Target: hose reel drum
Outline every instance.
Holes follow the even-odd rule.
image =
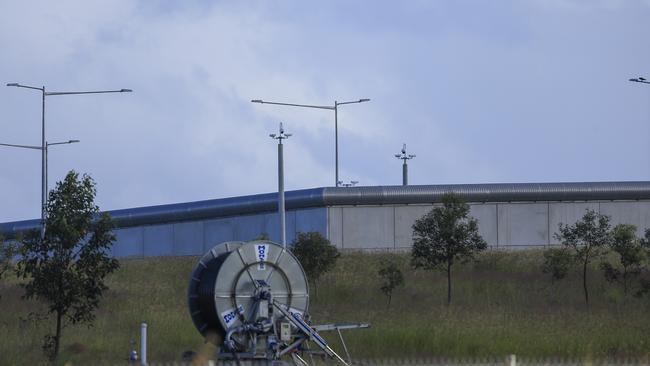
[[[191,276],[188,292],[188,307],[195,326],[206,339],[222,347],[218,358],[234,360],[238,363],[242,360],[251,360],[262,364],[280,360],[284,355],[291,356],[295,364],[307,364],[298,354],[305,350],[304,343],[310,341],[320,348],[324,354],[346,364],[317,332],[318,326],[313,327],[308,324],[309,289],[306,275],[300,263],[292,253],[278,244],[267,240],[248,242],[226,242],[215,246],[201,257]],[[339,327],[335,325],[319,326],[324,330],[359,328],[367,325]]]

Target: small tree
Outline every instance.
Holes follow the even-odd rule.
[[[601,263],[601,268],[604,272],[606,280],[610,282],[616,282],[623,286],[624,294],[627,298],[628,292],[632,285],[634,280],[638,278],[642,272],[645,259],[645,254],[642,246],[639,240],[636,236],[636,225],[621,224],[614,227],[612,237],[611,248],[619,257],[620,269],[608,262]]]
[[[477,220],[469,216],[470,206],[454,194],[445,194],[442,198],[443,207],[437,207],[415,222],[413,229],[412,263],[414,267],[429,270],[435,269],[445,271],[447,276],[447,305],[451,304],[452,292],[452,268],[455,263],[473,260],[476,254],[486,249],[487,245],[479,233]]]
[[[554,236],[560,241],[563,246],[571,251],[575,259],[582,267],[583,287],[586,306],[589,306],[588,278],[587,273],[588,265],[594,260],[603,256],[612,239],[609,217],[588,209],[582,219],[572,225],[559,224],[559,232]]]
[[[258,236],[253,239],[255,240],[270,240],[268,233],[264,232],[263,232],[258,235]]]
[[[398,267],[394,261],[383,261],[378,272],[378,274],[382,281],[381,291],[387,296],[388,300],[387,305],[389,309],[391,301],[393,292],[396,288],[404,285],[404,277],[402,271]]]
[[[46,208],[45,231],[43,239],[37,231],[30,232],[22,241],[17,273],[27,281],[23,285],[25,291],[24,298],[35,298],[45,303],[48,309],[44,317],[51,315],[55,316],[56,326],[54,333],[46,335],[43,348],[46,354],[53,360],[58,356],[62,331],[68,324],[87,323],[90,327],[94,318],[94,311],[98,306],[103,293],[108,288],[104,283],[105,277],[118,268],[117,260],[109,257],[107,253],[115,238],[111,232],[112,222],[108,214],[99,215],[99,209],[94,203],[96,192],[94,181],[85,174],[81,179],[76,172],[70,171],[62,182],[58,182],[55,189],[49,193],[49,198]]]
[[[1,235],[0,237],[0,281],[4,277],[5,273],[9,271],[12,267],[12,263],[15,253],[15,245],[8,241],[5,241]]]
[[[543,252],[544,260],[542,268],[542,272],[550,275],[552,284],[566,277],[570,269],[574,263],[574,259],[570,252],[565,248],[550,248]]]
[[[323,236],[318,232],[309,232],[305,233],[299,233],[291,246],[291,250],[303,267],[308,278],[314,286],[317,297],[318,291],[318,283],[322,275],[330,270],[335,266],[336,262],[340,255],[337,248],[331,244],[329,240]]]
[[[643,271],[639,282],[641,288],[634,294],[637,296],[642,296],[650,292],[650,279],[647,279],[648,271]],[[639,242],[645,253],[646,258],[647,262],[650,262],[650,227],[644,231],[644,237],[640,238]]]

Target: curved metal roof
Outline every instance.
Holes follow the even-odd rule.
[[[439,202],[445,193],[453,192],[468,202],[564,201],[623,200],[650,199],[650,182],[646,181],[632,182],[548,183],[480,184],[438,185],[380,186],[356,187],[331,187],[289,191],[285,193],[286,209],[293,209],[345,205],[418,204]],[[277,210],[277,192],[254,195],[135,208],[108,211],[113,218],[117,228],[242,215],[273,211]],[[38,229],[40,220],[26,220],[0,224],[0,234],[12,239],[17,233],[33,229]]]

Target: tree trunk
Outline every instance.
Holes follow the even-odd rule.
[[[627,298],[628,290],[628,272],[626,267],[624,267],[623,277],[624,293],[624,297]]]
[[[447,306],[450,306],[451,302],[452,285],[451,280],[451,264],[448,264],[447,267],[447,288]]]
[[[56,329],[55,340],[54,338],[55,344],[53,358],[55,361],[58,356],[60,347],[60,342],[62,327],[62,317],[63,315],[61,311],[57,311],[57,320]]]
[[[585,298],[585,301],[588,308],[589,305],[589,298],[587,284],[587,265],[588,263],[586,257],[583,263],[583,286]]]

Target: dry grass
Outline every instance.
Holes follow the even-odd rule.
[[[592,305],[588,311],[583,304],[580,279],[576,274],[554,286],[540,273],[541,255],[538,251],[492,252],[482,255],[480,263],[466,265],[456,270],[453,306],[446,307],[446,280],[440,273],[410,270],[408,254],[376,254],[345,253],[335,269],[319,283],[318,298],[312,300],[311,311],[314,322],[372,322],[372,329],[347,332],[346,339],[354,357],[366,358],[407,357],[501,357],[513,353],[526,357],[553,357],[595,359],[618,357],[647,358],[650,353],[650,318],[648,314],[650,299],[624,299],[619,289],[604,282],[601,274],[594,270],[591,285]],[[153,362],[179,361],[183,351],[192,349],[210,356],[215,350],[205,344],[193,326],[186,308],[186,288],[189,275],[196,261],[194,257],[122,260],[122,268],[109,279],[110,291],[106,294],[93,327],[76,326],[64,329],[62,363],[83,364],[115,364],[124,362],[128,355],[131,339],[138,339],[140,321],[149,323],[149,359]],[[51,321],[35,323],[20,320],[30,312],[41,309],[38,303],[19,300],[21,292],[16,280],[11,278],[0,284],[0,365],[46,363],[40,348],[41,336],[54,325]],[[405,274],[406,286],[397,290],[390,309],[386,309],[386,298],[381,294],[377,272],[380,260],[387,255],[394,256]],[[330,337],[333,345],[339,347],[335,337]]]

